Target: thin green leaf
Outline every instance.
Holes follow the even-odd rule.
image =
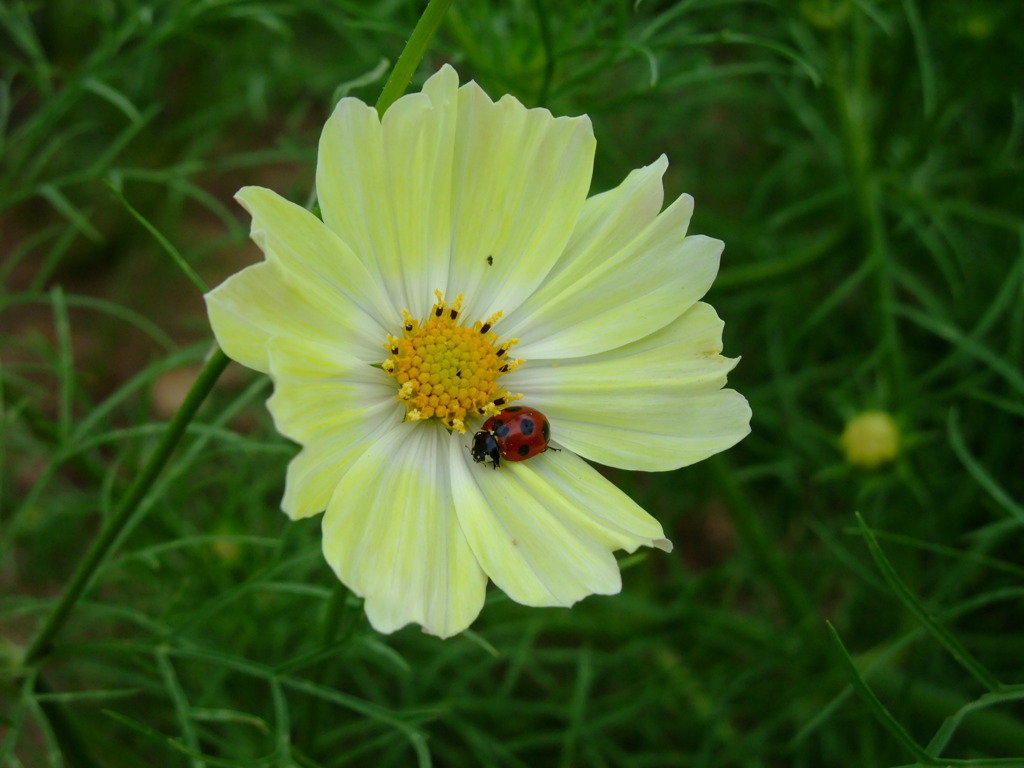
[[[94,77],[87,77],[82,82],[82,88],[100,97],[120,111],[133,123],[137,123],[143,120],[142,114],[129,98],[116,89]]]
[[[49,293],[54,316],[54,324],[57,342],[58,416],[58,432],[61,445],[66,445],[72,426],[72,406],[75,394],[76,382],[74,359],[71,340],[71,329],[63,289],[58,285]]]
[[[914,1],[915,0],[902,0],[905,15],[913,37],[918,66],[920,74],[920,83],[922,92],[924,117],[928,118],[934,113],[937,99],[936,92],[936,75],[928,45],[926,26]]]
[[[154,238],[157,242],[201,293],[205,293],[209,290],[205,283],[168,239],[127,201],[124,195],[109,182],[104,182],[108,189],[121,204]]]
[[[311,695],[362,715],[398,731],[404,735],[415,751],[419,768],[429,768],[431,761],[423,734],[395,713],[377,704],[303,679],[279,676],[272,668],[250,660],[206,650],[182,648],[170,648],[167,653],[182,658],[188,658],[225,669],[231,669],[266,680],[277,679],[286,687]]]
[[[995,691],[1002,687],[998,680],[944,627],[937,621],[899,577],[883,552],[872,532],[859,513],[856,513],[858,525],[875,562],[892,591],[903,604],[929,632],[975,679],[989,691]]]
[[[1009,686],[996,693],[988,693],[965,705],[954,714],[945,720],[929,744],[927,750],[931,754],[939,755],[946,747],[949,741],[969,714],[996,705],[1015,702],[1024,700],[1024,685]],[[998,720],[991,718],[986,725],[987,730],[991,731],[996,729],[1015,734],[1018,742],[1022,733],[1019,721],[1007,716],[1000,716]]]
[[[924,750],[892,715],[876,696],[861,675],[834,627],[830,622],[826,622],[830,636],[840,655],[852,684],[868,708],[884,728],[906,749],[912,754],[919,764],[928,765],[937,765],[941,764]]]
[[[33,698],[33,692],[35,685],[35,672],[31,672],[22,680],[18,690],[17,702],[4,718],[5,733],[0,743],[0,765],[7,765],[21,736],[21,730],[30,702]]]
[[[276,752],[278,756],[278,764],[284,768],[289,768],[294,764],[291,752],[291,725],[287,701],[283,694],[279,680],[275,678],[270,678],[271,695],[275,718],[275,732]]]
[[[146,725],[141,721],[114,710],[104,709],[103,714],[131,730],[176,752],[192,758],[195,763],[197,761],[225,768],[255,768],[272,764],[277,756],[276,752],[250,759],[227,759],[195,752],[175,738],[166,735],[157,730]]]
[[[982,489],[1001,507],[1020,523],[1024,525],[1024,508],[1015,502],[992,475],[988,471],[970,452],[965,444],[959,424],[957,409],[951,409],[947,418],[947,431],[951,447],[967,471]]]
[[[60,189],[53,184],[44,184],[38,189],[38,193],[52,205],[58,212],[62,214],[77,231],[94,243],[102,242],[103,236],[90,221],[88,216],[66,197]]]
[[[995,352],[966,334],[959,328],[949,323],[937,320],[923,312],[905,305],[896,307],[896,313],[909,319],[924,329],[956,346],[963,353],[982,362],[1014,388],[1020,395],[1024,395],[1024,377],[1019,368]]]
[[[193,755],[191,765],[195,768],[205,768],[204,761],[196,756],[200,753],[199,739],[192,722],[189,703],[185,693],[181,686],[174,668],[163,649],[159,649],[155,654],[155,660],[168,695],[172,701],[178,725],[184,745]]]

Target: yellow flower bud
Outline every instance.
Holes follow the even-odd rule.
[[[855,466],[872,469],[893,460],[898,453],[900,440],[899,430],[892,417],[887,413],[879,411],[869,411],[857,415],[847,423],[840,440],[847,462]]]

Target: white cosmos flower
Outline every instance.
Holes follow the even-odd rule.
[[[649,546],[671,551],[660,524],[583,460],[634,470],[661,471],[686,466],[732,446],[749,432],[750,409],[742,395],[722,387],[736,361],[720,356],[722,324],[712,307],[700,301],[717,273],[722,242],[702,236],[685,236],[694,201],[686,194],[662,211],[665,158],[632,172],[616,189],[588,198],[595,142],[588,117],[556,117],[506,96],[495,104],[473,81],[459,87],[457,72],[445,65],[418,92],[397,100],[382,117],[356,98],[342,98],[321,135],[316,183],[323,220],[263,187],[244,187],[236,197],[252,216],[252,236],[267,260],[240,271],[206,296],[211,325],[226,355],[273,378],[274,393],[267,403],[280,432],[303,446],[288,468],[283,510],[294,520],[323,512],[323,553],[340,580],[364,599],[369,621],[383,633],[413,622],[443,638],[465,630],[481,610],[488,578],[517,602],[533,606],[568,606],[592,593],[615,594],[622,585],[614,551]],[[544,413],[551,423],[553,451],[495,468],[474,462],[468,447],[486,417],[515,399]]]

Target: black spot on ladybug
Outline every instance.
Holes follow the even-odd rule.
[[[493,427],[493,433],[498,437],[503,438],[508,435],[510,430],[508,426],[509,425],[499,422]]]
[[[533,434],[535,430],[535,422],[531,419],[525,416],[520,422],[520,429],[524,435],[529,436]]]
[[[530,452],[531,448],[527,445],[520,445],[517,451],[520,456],[527,456]]]
[[[542,435],[545,442],[550,442],[550,424],[545,420],[542,425]]]
[[[492,255],[488,255],[486,258],[486,263],[487,261],[488,266],[492,266],[494,261],[494,257]]]

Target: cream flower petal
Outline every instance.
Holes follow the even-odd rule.
[[[388,109],[382,120],[384,153],[402,263],[401,267],[405,292],[403,306],[416,316],[426,314],[434,300],[434,291],[447,285],[451,242],[451,203],[452,169],[458,98],[458,75],[447,65],[426,82],[421,93],[400,99]]]
[[[280,270],[271,262],[262,262],[251,266],[232,276],[204,296],[210,321],[218,342],[228,356],[246,366],[264,373],[270,372],[266,344],[271,337],[278,335],[317,340],[327,343],[332,338],[345,337],[346,325],[334,317],[321,315],[319,308],[309,303],[302,293],[286,282]]]
[[[663,176],[668,166],[668,159],[663,155],[652,164],[632,171],[618,187],[588,198],[566,247],[544,282],[544,290],[549,291],[553,285],[556,292],[566,288],[626,246],[658,216],[664,203]],[[508,319],[514,322],[514,315]]]
[[[589,118],[554,117],[545,109],[528,109],[509,95],[495,103],[472,81],[459,89],[458,118],[452,189],[452,278],[448,286],[450,293],[464,293],[474,314],[483,319],[500,310],[508,313],[519,305],[543,280],[566,245],[585,202],[591,179],[595,141]]]
[[[355,593],[364,597],[366,614],[375,629],[388,634],[411,622],[420,623],[426,632],[446,638],[467,628],[483,607],[486,579],[455,516],[448,468],[448,446],[453,439],[436,423],[414,425],[396,424],[363,448],[364,452],[339,483],[323,519],[323,548],[326,559],[340,579]]]
[[[379,358],[377,351],[387,331],[401,322],[399,312],[349,247],[311,213],[269,190],[258,187],[245,187],[235,197],[252,216],[252,238],[261,247],[267,258],[309,306],[319,312],[328,322],[332,321],[345,327],[352,338],[361,342],[368,352],[373,350],[370,359]]]
[[[447,285],[451,236],[451,184],[459,76],[447,65],[427,81],[422,92],[401,97],[389,108],[381,122],[375,111],[354,98],[343,99],[326,125],[321,140],[316,184],[325,223],[355,249],[360,258],[374,269],[378,282],[390,291],[393,303],[419,317],[428,310],[434,298],[433,292]]]
[[[614,594],[621,589],[621,579],[613,550],[635,551],[640,545],[672,550],[658,523],[589,465],[568,451],[542,454],[530,460],[494,470],[473,463],[456,440],[451,442],[452,485],[459,522],[482,568],[498,587],[519,603],[535,606],[569,606],[590,594]]]
[[[684,194],[621,248],[614,236],[622,232],[614,229],[594,237],[589,230],[600,225],[600,219],[583,222],[575,242],[591,251],[588,257],[569,256],[573,264],[559,274],[558,278],[540,288],[501,328],[502,332],[523,339],[515,354],[526,359],[576,357],[612,349],[651,334],[682,314],[707,292],[717,272],[723,243],[703,236],[685,237],[693,206],[693,198]],[[612,253],[603,252],[605,242]]]
[[[316,175],[317,195],[324,223],[349,245],[381,284],[389,290],[393,303],[403,307],[404,293],[399,282],[385,280],[384,275],[400,275],[402,263],[392,203],[389,192],[381,126],[376,110],[356,98],[348,97],[340,100],[321,134]]]
[[[459,88],[457,74],[447,65],[427,81],[422,92],[399,98],[379,121],[374,110],[354,98],[341,99],[322,134],[316,184],[324,220],[368,265],[376,265],[377,280],[391,291],[393,303],[421,317],[433,303],[433,290],[443,289],[450,298],[463,292],[478,318],[514,308],[540,284],[569,239],[585,201],[590,182],[595,144],[589,118],[554,117],[545,109],[529,109],[508,95],[495,104],[474,82]]]
[[[749,433],[750,409],[745,399],[733,390],[723,390],[727,374],[739,361],[721,356],[722,323],[711,306],[698,302],[676,321],[653,335],[608,353],[563,361],[532,361],[514,374],[514,388],[551,420],[554,439],[568,449],[588,459],[611,466],[646,471],[664,471],[688,465],[733,446]]]
[[[377,434],[403,419],[403,407],[396,401],[392,382],[381,370],[357,361],[343,342],[326,345],[294,338],[276,337],[269,342],[270,372],[276,388],[267,404],[279,432],[305,446],[289,465],[282,509],[293,519],[311,516],[323,511],[340,480]]]

